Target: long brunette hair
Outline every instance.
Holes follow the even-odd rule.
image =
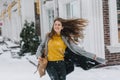
[[[78,38],[82,38],[81,39],[84,37],[83,32],[84,28],[87,24],[88,21],[84,19],[80,18],[76,19],[70,19],[56,18],[54,21],[54,23],[57,21],[60,21],[62,24],[63,29],[61,31],[61,35],[62,35],[69,38],[69,40],[76,41],[78,41]],[[47,35],[51,38],[52,38],[54,34],[56,34],[56,32],[55,32],[53,27],[55,27],[53,26],[55,25],[53,24],[51,32]]]

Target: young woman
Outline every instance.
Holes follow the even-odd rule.
[[[79,47],[78,48],[77,41],[78,43],[78,38],[83,38],[83,32],[85,25],[86,27],[87,21],[83,19],[68,19],[56,18],[54,21],[53,26],[51,32],[47,34],[45,39],[39,46],[37,50],[36,55],[38,59],[42,59],[42,57],[41,57],[44,50],[45,48],[47,58],[48,60],[47,68],[46,68],[49,75],[51,79],[52,80],[66,80],[66,74],[67,74],[73,70],[73,68],[71,71],[67,71],[69,70],[68,68],[70,67],[67,67],[69,64],[66,65],[66,61],[70,61],[74,64],[75,62],[76,64],[84,69],[88,69],[102,63],[105,63],[105,60],[96,56],[96,55],[89,52],[87,52],[83,50]],[[65,57],[65,53],[67,54]]]

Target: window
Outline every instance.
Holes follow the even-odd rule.
[[[66,4],[66,12],[67,18],[70,18],[70,3]]]
[[[48,20],[49,26],[49,30],[51,30],[54,19],[54,10],[50,9],[48,11]]]
[[[120,0],[117,0],[117,16],[118,22],[117,20],[118,24],[118,41],[120,44]]]
[[[80,17],[80,6],[78,1],[72,1],[71,3],[67,3],[66,6],[66,12],[67,18],[76,18]]]
[[[108,0],[109,4],[109,17],[110,31],[110,45],[108,46],[107,47],[111,54],[112,53],[116,53],[120,52],[120,0]]]

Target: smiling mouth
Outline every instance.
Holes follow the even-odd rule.
[[[59,28],[54,28],[57,30],[59,30]]]

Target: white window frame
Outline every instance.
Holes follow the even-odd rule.
[[[109,18],[110,32],[110,45],[108,46],[107,47],[111,54],[112,53],[119,53],[120,51],[120,44],[118,40],[118,25],[117,12],[117,4],[116,0],[109,0]]]
[[[72,18],[72,17],[71,13],[69,17],[65,14],[67,14],[66,9],[67,11],[66,6],[67,4],[74,5],[75,5],[75,2],[77,1],[79,5],[80,3],[79,4],[80,0],[59,0],[58,0],[59,6],[59,16],[63,18]],[[78,10],[79,12],[80,14],[80,9]],[[78,7],[79,7],[79,6],[78,5]],[[70,8],[71,8],[71,7],[70,6]],[[75,17],[74,16],[74,18],[75,18]]]
[[[80,9],[75,9],[73,8],[77,8],[80,7],[80,4],[78,0],[74,0],[76,1],[71,1],[73,2],[68,3],[70,8],[70,13],[68,17],[66,18],[78,18],[79,17],[80,19]],[[77,14],[75,15],[74,11],[75,13],[76,11],[77,10]],[[66,10],[67,12],[67,9]],[[66,14],[66,16],[67,16],[67,15]]]
[[[46,10],[48,11],[47,15],[48,13],[48,26],[49,24],[48,28],[49,26],[49,31],[51,31],[53,25],[54,17],[54,11],[55,10],[51,9]]]
[[[41,27],[42,25],[41,30],[42,30],[41,34],[41,38],[44,39],[46,32],[47,34],[50,30],[49,21],[48,22],[49,19],[48,14],[48,10],[54,10],[54,6],[54,4],[55,6],[54,1],[50,1],[46,2],[46,4],[41,4],[40,11],[41,16],[40,14]],[[41,3],[43,3],[43,0],[41,0]],[[51,6],[52,4],[53,6]],[[54,16],[55,16],[55,15],[54,14]]]

